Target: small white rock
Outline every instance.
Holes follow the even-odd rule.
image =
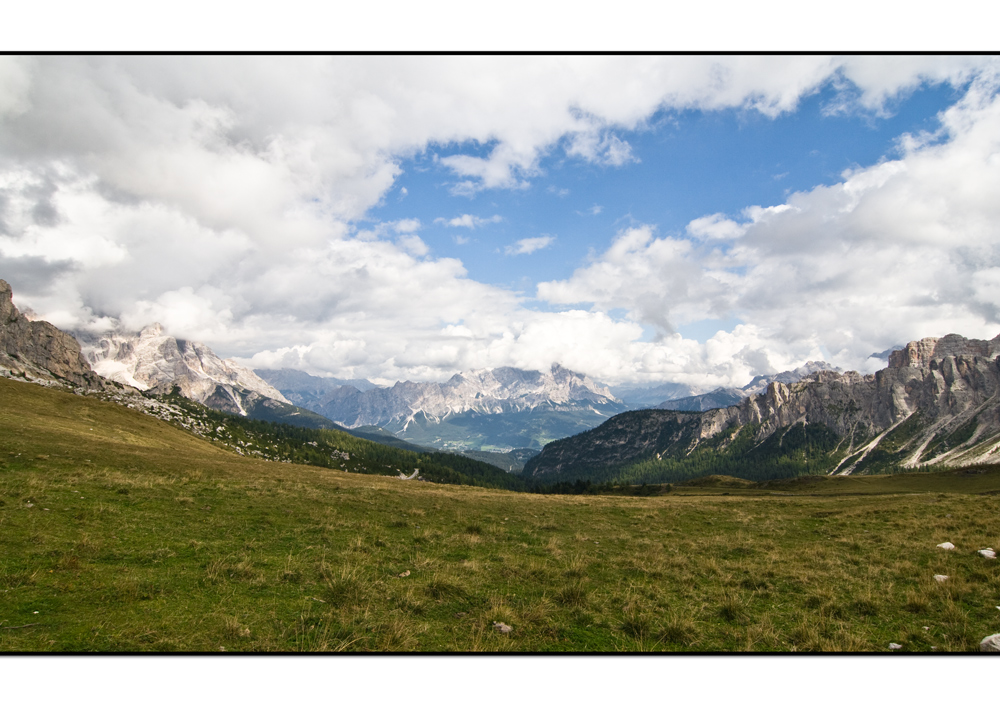
[[[898,650],[902,648],[902,645],[897,643],[889,643],[889,650]]]
[[[995,559],[996,555],[995,551],[991,548],[984,549],[978,550],[978,554],[985,558],[991,559]]]
[[[1000,633],[994,634],[983,639],[980,644],[980,652],[1000,652]]]
[[[942,583],[948,580],[950,576],[937,574],[933,576],[936,582]]]
[[[939,544],[935,547],[947,550],[951,550],[955,549],[955,545],[950,542],[946,542]]]
[[[493,622],[493,628],[500,633],[506,635],[512,631],[512,627],[502,622]]]

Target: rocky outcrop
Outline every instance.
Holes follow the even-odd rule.
[[[931,361],[950,356],[992,358],[1000,354],[1000,335],[989,341],[966,338],[956,334],[949,334],[941,338],[931,337],[908,343],[904,348],[889,353],[889,368],[899,368],[910,367],[921,368],[929,366]]]
[[[220,359],[207,345],[175,338],[165,334],[161,325],[153,324],[136,333],[111,332],[91,340],[81,334],[85,341],[84,352],[96,372],[105,378],[156,393],[169,394],[176,385],[184,397],[222,411],[246,415],[249,408],[266,399],[275,400],[285,404],[290,403],[280,392],[259,378],[253,371],[230,360]]]
[[[526,473],[539,474],[588,467],[612,466],[656,458],[683,458],[705,443],[716,443],[724,454],[726,441],[748,428],[756,445],[798,426],[820,426],[840,438],[834,452],[823,450],[830,460],[827,473],[850,474],[878,458],[904,468],[936,464],[954,466],[1000,462],[1000,357],[1000,337],[991,341],[971,340],[955,334],[913,342],[890,356],[890,366],[870,376],[852,372],[819,371],[796,383],[771,382],[765,391],[730,407],[698,413],[644,411],[620,415],[592,431],[548,445],[525,469]]]
[[[823,361],[809,361],[804,365],[792,370],[774,374],[756,376],[746,385],[741,388],[720,388],[704,394],[668,400],[655,406],[658,409],[686,411],[705,411],[717,408],[723,408],[739,404],[741,400],[765,392],[770,383],[777,382],[788,384],[794,383],[821,371],[839,371],[841,370]]]
[[[103,389],[103,381],[93,371],[81,353],[80,345],[73,337],[45,321],[30,321],[12,304],[12,287],[5,281],[0,279],[0,371],[9,375],[33,380],[67,384],[93,389]]]

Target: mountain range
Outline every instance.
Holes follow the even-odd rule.
[[[547,373],[506,367],[457,373],[444,383],[404,381],[382,387],[363,379],[322,378],[291,369],[253,371],[230,359],[221,359],[207,345],[172,337],[157,323],[136,332],[116,331],[97,336],[78,332],[87,360],[102,377],[143,390],[167,394],[176,387],[182,396],[221,411],[310,427],[351,429],[360,436],[390,444],[506,454],[516,450],[540,449],[546,443],[593,428],[618,413],[631,409],[643,398],[687,390],[691,387],[670,383],[644,390],[630,389],[631,405],[615,396],[609,388],[555,363]],[[720,389],[701,395],[661,402],[659,408],[698,410],[728,406],[756,392],[774,380],[793,382],[817,370],[830,369],[824,362],[811,362],[793,371],[757,377],[742,389]],[[507,468],[516,468],[520,463],[506,459],[497,462]]]
[[[645,482],[677,480],[709,474],[727,474],[756,480],[800,475],[804,473],[857,474],[929,466],[956,466],[1000,462],[1000,336],[987,342],[951,334],[944,337],[921,339],[889,354],[889,366],[871,375],[820,370],[792,384],[772,380],[764,392],[747,398],[733,406],[695,413],[663,410],[634,411],[621,414],[593,430],[549,444],[525,465],[524,474],[547,480],[584,479]]]
[[[566,438],[555,434],[533,458],[528,444],[515,444],[500,467],[512,471],[527,459],[522,472],[530,484],[590,480],[648,484],[721,473],[756,480],[816,474],[863,474],[924,467],[966,467],[1000,462],[1000,336],[988,341],[952,335],[915,341],[888,353],[888,366],[872,375],[832,370],[827,364],[811,362],[795,371],[759,377],[738,391],[743,394],[766,384],[766,389],[730,406],[695,412],[663,409],[619,411],[627,406],[606,387],[555,364],[548,373],[507,368],[459,373],[444,383],[401,382],[389,387],[365,390],[333,380],[320,387],[302,374],[285,372],[284,378],[311,389],[326,408],[340,413],[358,436],[406,445],[372,423],[387,421],[405,435],[416,429],[442,443],[442,432],[480,437],[482,447],[532,432],[531,443],[538,444],[559,425],[587,430]],[[347,431],[324,417],[291,404],[279,391],[244,366],[219,359],[207,346],[167,336],[157,324],[133,334],[119,332],[90,339],[82,349],[77,340],[48,323],[28,320],[13,304],[10,286],[0,279],[0,375],[84,392],[95,390],[124,405],[140,394],[135,388],[158,394],[174,393],[247,418]],[[597,417],[611,418],[592,429],[585,427]],[[88,360],[106,377],[96,375]]]
[[[519,448],[541,448],[546,442],[593,427],[628,407],[604,386],[583,375],[554,364],[548,372],[530,371],[509,367],[475,370],[456,374],[443,383],[402,381],[388,387],[370,387],[363,391],[355,385],[338,385],[321,382],[330,379],[302,378],[300,373],[259,371],[261,376],[278,384],[295,386],[281,389],[290,396],[299,395],[305,406],[347,428],[379,427],[411,442],[433,447],[507,452]]]

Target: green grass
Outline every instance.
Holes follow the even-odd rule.
[[[244,458],[161,421],[103,401],[0,379],[0,651],[886,651],[890,641],[903,644],[903,651],[974,651],[983,637],[1000,630],[1000,569],[974,553],[979,547],[1000,547],[1000,475],[996,470],[849,479],[799,479],[754,486],[707,482],[653,497],[547,496],[481,488],[412,482],[323,468]],[[495,620],[514,627],[506,637],[491,628]],[[947,539],[959,547],[952,553],[934,548]],[[944,585],[933,581],[934,573],[952,577]]]

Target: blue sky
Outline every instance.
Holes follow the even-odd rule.
[[[696,389],[745,384],[755,375],[788,370],[813,359],[869,373],[883,364],[868,354],[923,337],[953,333],[992,339],[1000,327],[1000,61],[977,56],[755,56],[172,56],[0,57],[0,275],[14,286],[15,304],[66,329],[99,332],[161,323],[167,331],[255,367],[286,367],[343,378],[443,380],[460,370],[508,366],[544,371],[555,362],[610,384],[686,383]]]
[[[460,259],[473,279],[533,296],[538,282],[567,278],[595,252],[606,250],[616,232],[634,223],[655,224],[659,232],[685,237],[686,224],[705,214],[722,213],[736,219],[750,205],[770,206],[783,203],[790,193],[839,182],[844,171],[898,157],[897,138],[904,133],[935,132],[940,126],[937,114],[958,99],[964,86],[925,84],[877,110],[832,110],[842,95],[829,84],[800,101],[795,111],[772,118],[742,107],[710,112],[694,110],[656,112],[639,129],[616,131],[616,135],[630,145],[635,159],[622,165],[597,165],[553,147],[541,160],[525,188],[455,194],[456,177],[439,159],[456,153],[487,157],[497,142],[428,145],[420,154],[400,162],[402,172],[389,192],[357,225],[416,219],[422,225],[417,231],[434,255]],[[731,330],[739,318],[701,320],[678,328],[680,333],[703,342],[720,329]],[[552,237],[551,244],[525,255],[507,252],[521,239]],[[543,310],[564,309],[535,300],[528,305]],[[471,215],[471,225],[450,225],[446,222]]]
[[[460,258],[474,279],[530,292],[538,281],[568,277],[586,258],[590,249],[605,249],[615,232],[631,222],[656,223],[661,231],[681,233],[690,221],[705,214],[721,212],[736,218],[746,206],[781,204],[789,193],[840,181],[843,170],[876,163],[884,157],[896,157],[896,139],[905,132],[935,131],[939,126],[936,114],[956,100],[960,88],[925,85],[888,107],[887,116],[860,110],[825,115],[838,93],[829,87],[803,99],[795,112],[771,118],[741,108],[709,113],[698,111],[660,111],[641,129],[615,133],[629,142],[638,161],[619,166],[591,164],[555,150],[540,161],[539,172],[525,189],[484,191],[471,195],[453,194],[454,174],[434,158],[455,154],[488,155],[492,145],[475,143],[432,145],[415,157],[400,162],[403,172],[383,199],[360,223],[420,219],[420,235],[437,255]],[[552,245],[526,256],[504,255],[504,249],[520,239],[555,235]],[[466,213],[485,221],[499,215],[502,221],[472,228],[447,226],[434,220],[458,218]]]

